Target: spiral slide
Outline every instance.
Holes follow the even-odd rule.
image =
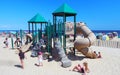
[[[74,45],[75,49],[76,49],[82,53],[84,55],[89,58],[95,59],[96,57],[96,56],[92,50],[90,48],[91,45],[95,42],[96,38],[96,37],[92,31],[82,22],[79,22],[77,26],[76,27],[76,33],[79,34],[83,34],[84,38],[79,38],[74,41]]]

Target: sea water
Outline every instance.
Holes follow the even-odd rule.
[[[103,33],[107,34],[108,33],[117,32],[118,34],[119,39],[120,37],[120,30],[92,30],[95,34],[98,33]],[[7,33],[12,32],[19,32],[21,30],[0,30],[0,33],[3,32]],[[27,31],[28,33],[28,30],[24,30],[22,31]]]

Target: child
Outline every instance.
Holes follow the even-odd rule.
[[[42,52],[39,52],[38,55],[38,62],[39,62],[38,66],[43,66],[43,62],[42,64],[43,59]]]
[[[83,66],[82,68],[80,64],[79,64],[72,69],[72,71],[74,71],[82,73],[82,75],[87,75],[85,74],[90,72],[90,71],[88,67],[88,63],[86,61],[85,63],[84,61]]]
[[[72,71],[76,71],[81,73],[85,73],[83,66],[82,68],[80,64],[79,64],[73,68]]]
[[[4,45],[5,43],[6,48],[8,48],[8,38],[5,38]]]
[[[18,53],[20,60],[22,68],[24,69],[24,62],[23,61],[25,57],[25,53],[23,52],[22,51],[20,47],[18,47],[19,53]]]
[[[102,53],[98,52],[98,58],[102,58],[101,54]]]
[[[86,62],[83,63],[85,71],[85,72],[89,73],[90,71],[88,67],[88,63]]]

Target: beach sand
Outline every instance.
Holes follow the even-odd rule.
[[[100,59],[92,59],[86,58],[81,54],[79,53],[78,55],[80,56],[76,56],[76,59],[72,59],[72,57],[70,58],[72,62],[72,66],[67,68],[65,68],[61,67],[61,62],[55,61],[54,60],[49,62],[46,60],[43,61],[43,66],[41,67],[34,66],[36,65],[34,64],[38,62],[36,57],[34,58],[30,57],[31,52],[26,53],[26,55],[27,59],[24,60],[25,66],[24,70],[19,67],[20,63],[20,61],[18,55],[14,52],[17,50],[12,50],[11,47],[11,43],[10,45],[11,41],[9,37],[9,48],[3,48],[4,46],[3,42],[5,38],[6,37],[0,37],[0,42],[1,40],[0,45],[0,75],[82,75],[82,74],[77,72],[69,71],[71,69],[76,65],[80,63],[81,64],[85,61],[89,62],[88,63],[89,69],[90,69],[90,73],[85,74],[88,75],[119,75],[120,73],[120,59],[119,61],[120,55],[120,49],[116,48],[112,48],[100,47],[92,46],[91,48],[97,52],[100,51],[102,55],[102,58]]]

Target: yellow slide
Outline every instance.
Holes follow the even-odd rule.
[[[92,50],[91,51],[89,47],[95,42],[96,38],[96,37],[92,31],[82,22],[78,23],[78,25],[76,27],[76,33],[79,34],[83,34],[84,37],[83,38],[79,38],[74,41],[74,45],[75,49],[76,49],[82,53],[84,55],[89,58],[94,58],[92,59],[96,58],[96,56]]]

